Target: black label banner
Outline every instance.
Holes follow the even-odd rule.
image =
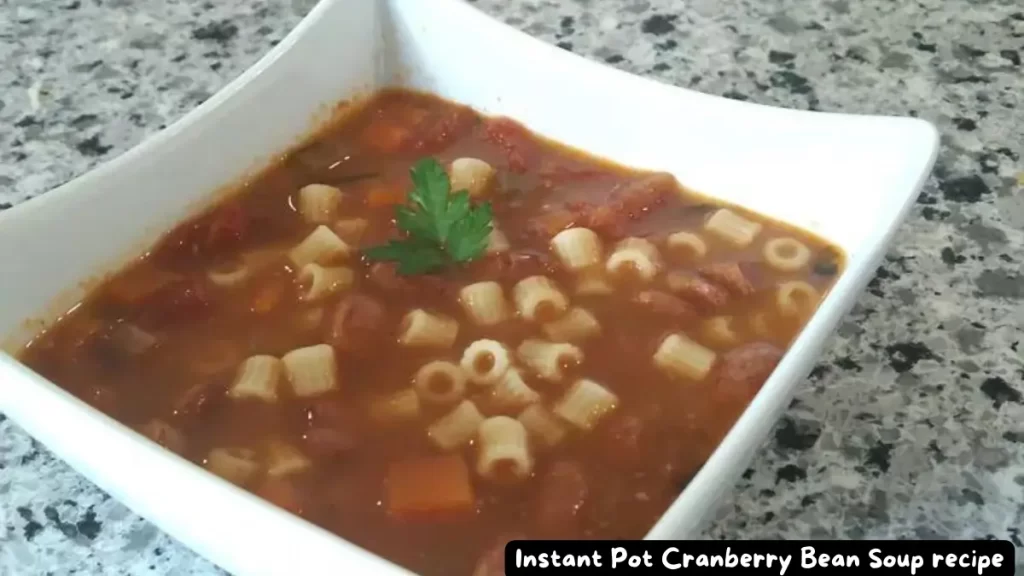
[[[744,573],[783,576],[814,572],[818,574],[867,571],[878,574],[929,575],[951,574],[985,576],[1012,575],[1015,571],[1015,547],[1008,541],[981,540],[971,541],[512,541],[505,548],[505,575],[510,576],[565,574],[588,575],[634,574],[693,574]]]

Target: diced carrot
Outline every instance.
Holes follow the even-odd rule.
[[[460,455],[445,455],[439,456],[414,458],[392,463],[389,468],[387,484],[389,513],[402,518],[418,517],[441,518],[471,511],[475,500],[468,467]]]
[[[116,279],[106,291],[116,302],[126,305],[134,305],[138,303],[179,279],[179,275],[157,267],[145,261],[140,265],[131,269]]]
[[[293,483],[287,479],[275,478],[268,478],[254,491],[257,495],[271,503],[287,511],[300,516],[304,510],[297,490]]]
[[[383,119],[375,119],[361,133],[363,143],[381,152],[390,153],[398,151],[410,139],[410,130],[397,123]]]
[[[274,309],[284,296],[285,286],[283,282],[275,280],[262,286],[256,293],[251,302],[250,309],[253,312],[262,314],[267,313]]]
[[[379,185],[370,189],[366,196],[367,207],[372,208],[388,206],[400,204],[406,199],[406,192],[400,187],[389,185]]]

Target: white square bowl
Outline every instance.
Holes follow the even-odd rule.
[[[867,283],[932,167],[937,149],[937,132],[921,120],[802,112],[738,102],[671,87],[605,67],[533,39],[490,18],[459,0],[323,0],[279,46],[217,95],[172,126],[117,159],[57,189],[0,215],[0,271],[0,331],[8,351],[17,350],[34,332],[80,298],[97,277],[145,251],[159,234],[212,201],[213,191],[235,182],[304,136],[334,103],[394,83],[429,91],[488,113],[512,116],[543,135],[629,165],[672,172],[685,186],[814,232],[844,249],[849,259],[833,290],[722,444],[650,533],[647,538],[692,538],[766,436],[820,352],[823,343]],[[399,574],[408,572],[283,511],[173,455],[69,395],[8,356],[0,355],[0,410],[96,484],[188,546],[236,575]]]

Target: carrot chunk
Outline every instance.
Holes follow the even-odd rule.
[[[392,463],[389,468],[387,486],[389,511],[392,515],[403,518],[428,516],[432,518],[443,517],[466,512],[472,509],[475,500],[468,467],[460,455],[444,455],[442,456],[414,458]]]
[[[284,295],[286,286],[283,282],[278,281],[274,281],[266,284],[257,290],[251,302],[250,310],[255,313],[264,314],[269,312],[275,308],[282,299]]]

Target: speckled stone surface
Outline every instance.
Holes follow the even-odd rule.
[[[476,0],[480,8],[550,43],[623,69],[706,92],[768,104],[836,111],[914,115],[934,121],[943,132],[943,146],[935,173],[870,286],[706,534],[712,538],[1001,538],[1024,546],[1024,194],[1018,181],[1024,149],[1024,11],[1010,2],[975,0],[689,0]],[[312,5],[312,0],[6,0],[0,8],[0,210],[43,192],[121,153],[203,101],[283,37]],[[218,571],[89,484],[0,416],[0,574],[212,574]]]

